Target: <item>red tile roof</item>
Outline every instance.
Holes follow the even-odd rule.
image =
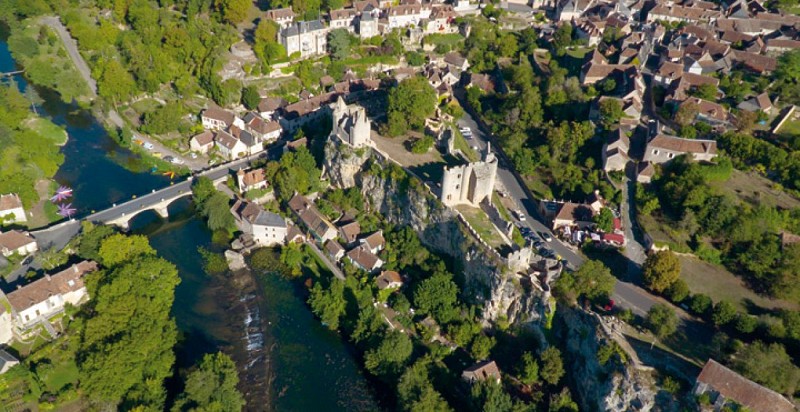
[[[776,392],[751,381],[710,358],[705,365],[697,379],[698,384],[708,385],[712,390],[718,392],[727,399],[735,401],[754,411],[765,412],[792,412],[796,409],[791,402]]]
[[[49,275],[8,294],[7,298],[12,308],[18,312],[29,308],[48,299],[50,296],[61,295],[69,292],[76,291],[84,287],[82,275],[97,270],[98,267],[96,263],[91,261],[83,261],[68,268],[54,275]]]

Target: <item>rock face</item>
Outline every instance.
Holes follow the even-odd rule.
[[[243,256],[239,253],[232,250],[226,250],[224,254],[230,270],[235,271],[243,269],[247,267]]]
[[[502,316],[513,322],[531,322],[539,319],[538,307],[542,295],[538,290],[521,287],[505,274],[507,270],[504,262],[488,251],[470,236],[454,211],[443,206],[420,180],[411,176],[398,166],[368,148],[356,150],[342,144],[328,142],[324,150],[325,156],[323,161],[326,176],[332,184],[344,188],[359,187],[370,207],[393,224],[410,226],[417,232],[423,244],[435,251],[452,257],[456,273],[463,275],[466,296],[484,307],[483,316],[485,322],[495,321]]]
[[[657,389],[653,378],[648,372],[638,371],[628,364],[623,364],[614,358],[601,366],[596,355],[599,348],[608,338],[602,330],[597,319],[591,315],[574,308],[560,307],[556,313],[557,321],[563,325],[560,338],[567,344],[562,349],[565,353],[565,366],[570,369],[569,374],[573,379],[572,386],[581,410],[622,412],[637,411],[666,410],[661,406],[656,404]]]

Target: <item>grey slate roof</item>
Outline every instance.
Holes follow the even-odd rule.
[[[301,33],[313,32],[314,31],[324,30],[325,28],[324,24],[319,20],[313,20],[311,21],[301,21],[297,22],[282,30],[282,36],[287,37],[291,36],[295,36]]]

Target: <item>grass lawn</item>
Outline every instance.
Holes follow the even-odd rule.
[[[455,207],[466,219],[472,227],[486,243],[488,243],[491,247],[496,248],[506,245],[502,238],[494,226],[490,221],[488,216],[480,209],[464,205],[460,205]]]
[[[800,207],[800,200],[785,192],[775,187],[775,183],[764,177],[754,172],[745,172],[737,170],[733,170],[731,177],[728,181],[722,182],[713,182],[711,185],[721,191],[726,192],[736,197],[742,201],[755,206],[762,204],[773,205],[779,208],[788,210]]]
[[[58,145],[63,145],[67,142],[68,136],[65,130],[57,125],[46,119],[42,118],[35,118],[28,121],[28,126],[37,133]]]
[[[778,134],[782,137],[787,138],[791,138],[795,137],[800,136],[800,120],[787,120],[778,131]]]
[[[657,246],[668,245],[673,251],[684,251],[688,252],[690,249],[687,242],[690,240],[688,234],[682,231],[673,229],[675,223],[667,222],[662,218],[648,215],[639,214],[638,217],[639,222],[646,233],[651,236],[654,242]]]
[[[305,275],[317,278],[325,276],[329,277],[333,275],[328,269],[324,262],[321,261],[308,245],[303,245],[304,258],[303,271]]]
[[[160,103],[154,99],[145,98],[134,103],[130,106],[140,115],[154,111],[160,106]]]
[[[566,51],[566,55],[570,56],[577,59],[583,59],[587,53],[594,49],[587,47],[575,47],[573,48],[568,48]]]
[[[723,299],[731,301],[741,310],[746,310],[749,306],[748,302],[766,309],[785,308],[797,310],[799,306],[792,302],[768,298],[757,294],[746,287],[745,283],[739,278],[720,265],[714,265],[691,256],[679,255],[682,267],[681,276],[687,283],[692,293],[702,293],[711,297],[715,302]]]
[[[479,160],[479,155],[470,146],[466,139],[462,134],[457,128],[452,128],[455,136],[454,144],[454,148],[460,150],[467,158],[471,162],[475,162]]]
[[[423,38],[423,44],[431,44],[435,46],[443,45],[447,46],[451,49],[456,46],[460,44],[464,41],[464,37],[457,33],[452,33],[448,34],[432,34],[428,35]]]
[[[537,173],[537,176],[523,176],[527,187],[537,198],[542,199],[553,199],[553,195],[551,190],[548,185],[539,178]]]

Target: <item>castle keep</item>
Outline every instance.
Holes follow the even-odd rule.
[[[343,142],[348,144],[353,147],[358,148],[372,145],[372,141],[370,135],[371,125],[370,121],[367,117],[365,109],[358,105],[346,105],[341,95],[334,104],[331,105],[333,121],[331,136],[335,136]]]
[[[441,201],[447,206],[455,206],[461,204],[466,204],[477,207],[480,202],[492,194],[497,173],[498,162],[488,145],[482,161],[476,162],[444,169],[441,193]]]

